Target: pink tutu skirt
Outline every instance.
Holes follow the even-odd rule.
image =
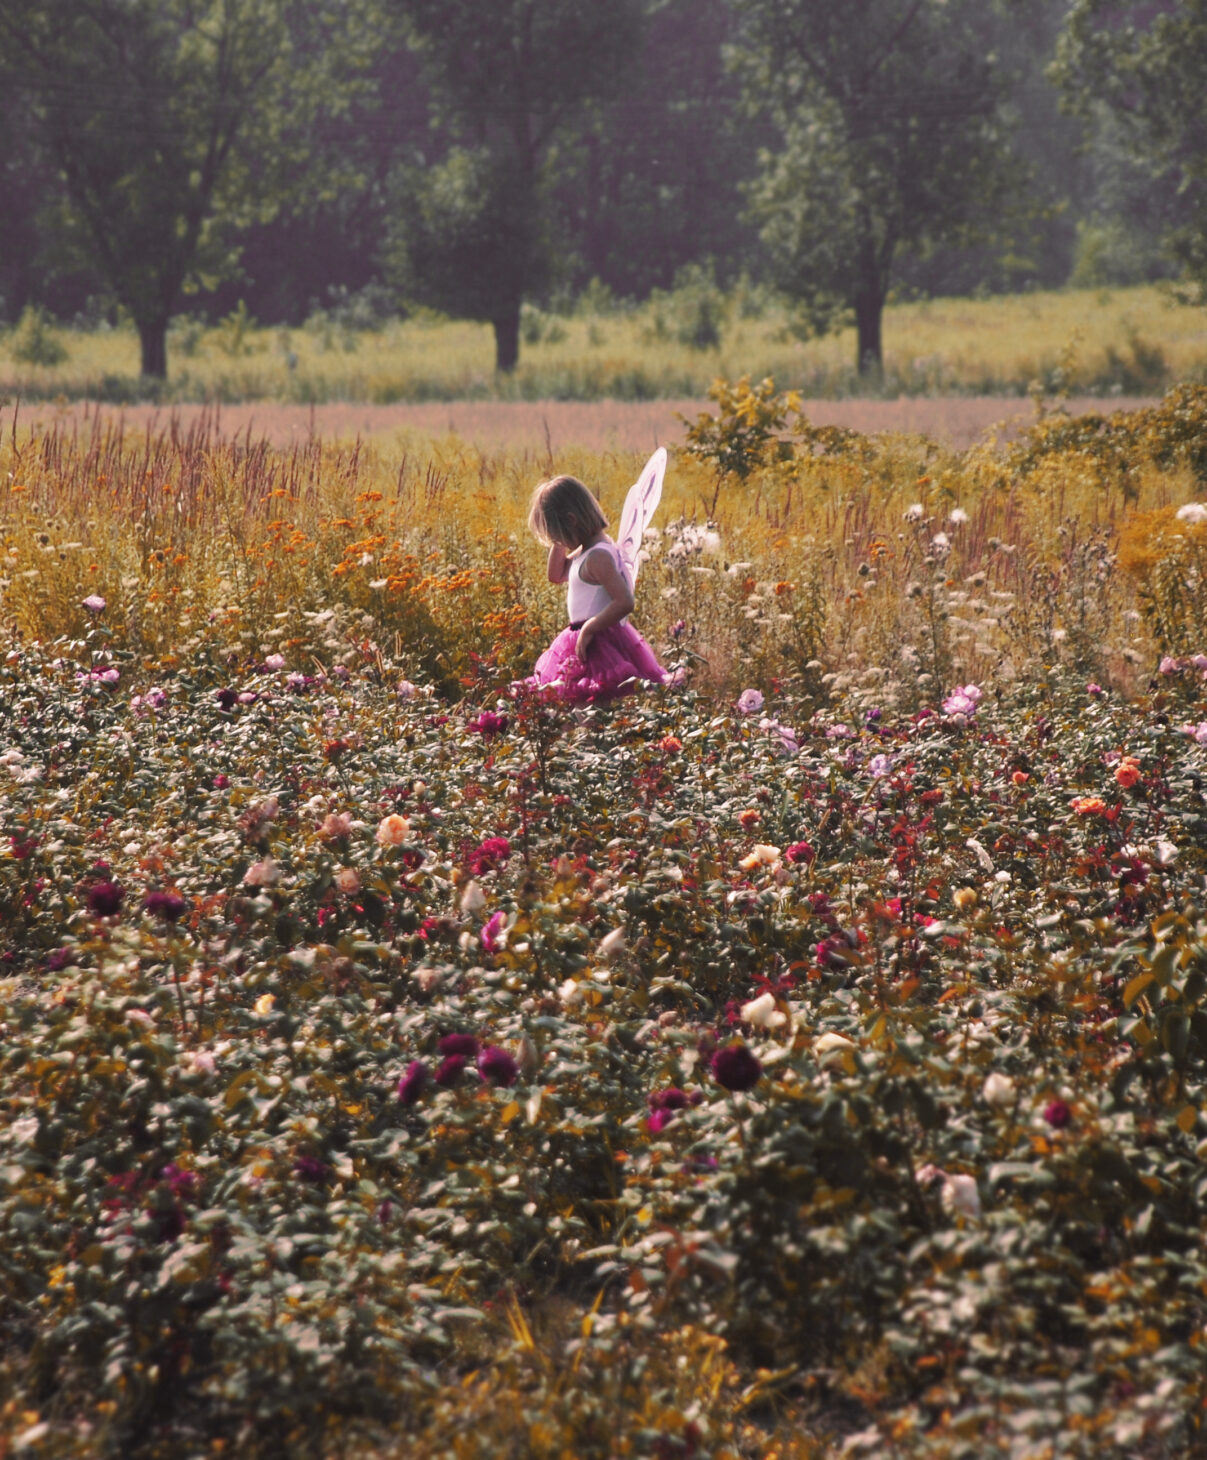
[[[638,689],[642,680],[662,684],[670,679],[645,639],[629,622],[624,621],[603,628],[591,642],[585,663],[579,659],[576,650],[578,631],[568,627],[561,632],[537,661],[532,675],[521,683],[531,688],[551,688],[562,698],[574,701],[608,700]]]

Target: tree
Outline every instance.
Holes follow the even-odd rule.
[[[234,237],[251,222],[269,216],[297,178],[305,143],[305,119],[340,65],[353,6],[308,4],[303,0],[0,0],[0,49],[6,53],[6,83],[22,95],[39,143],[62,177],[59,229],[78,255],[89,261],[132,317],[139,332],[143,375],[166,376],[166,326],[185,288],[209,285],[232,266]]]
[[[971,240],[1006,195],[1013,173],[1003,118],[1004,74],[993,64],[991,6],[976,0],[735,0],[742,25],[734,55],[749,106],[771,113],[783,137],[779,152],[765,152],[749,197],[779,286],[801,303],[803,329],[821,333],[854,315],[859,373],[878,374],[882,368],[881,319],[899,249]]]
[[[1071,108],[1087,121],[1106,128],[1143,177],[1156,184],[1163,207],[1148,211],[1173,258],[1200,292],[1207,284],[1207,113],[1203,94],[1207,81],[1207,0],[1144,0],[1074,0],[1053,70]]]
[[[737,80],[725,65],[723,52],[734,28],[730,0],[662,0],[651,9],[641,47],[626,64],[626,89],[617,99],[594,105],[560,146],[556,204],[560,235],[570,241],[570,279],[557,281],[581,287],[595,276],[621,296],[643,298],[653,289],[667,289],[682,268],[711,259],[722,282],[757,272],[759,245],[756,231],[742,215],[741,185],[749,175],[749,159],[760,144],[774,140],[773,128],[742,113]]]
[[[409,28],[433,96],[435,116],[451,146],[434,166],[427,157],[405,170],[390,252],[394,275],[416,297],[457,316],[489,320],[495,331],[497,369],[510,372],[518,361],[520,308],[525,294],[542,287],[550,269],[549,192],[553,155],[560,134],[593,98],[610,96],[621,84],[641,34],[643,0],[405,0],[391,0]]]

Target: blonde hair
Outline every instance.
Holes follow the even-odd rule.
[[[606,529],[609,523],[595,496],[576,478],[563,474],[537,485],[530,502],[529,527],[545,547],[557,543],[569,549],[580,547]]]

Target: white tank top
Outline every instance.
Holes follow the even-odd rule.
[[[569,623],[582,624],[607,607],[612,601],[611,596],[605,586],[584,581],[579,574],[587,553],[580,553],[571,561],[568,578],[567,607]],[[593,545],[589,552],[603,548],[611,553],[625,582],[632,588],[627,571],[617,545],[607,540]]]

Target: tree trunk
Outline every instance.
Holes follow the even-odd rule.
[[[137,324],[140,341],[141,355],[141,375],[164,381],[167,373],[166,338],[168,322],[167,317],[148,320],[138,320]]]
[[[866,379],[879,379],[883,374],[882,325],[883,296],[878,280],[864,278],[858,289],[855,300],[855,309],[857,329],[857,367],[860,377]]]
[[[500,372],[508,373],[514,370],[518,362],[519,348],[520,306],[518,300],[514,306],[508,306],[503,313],[492,321],[496,343],[496,369]]]

